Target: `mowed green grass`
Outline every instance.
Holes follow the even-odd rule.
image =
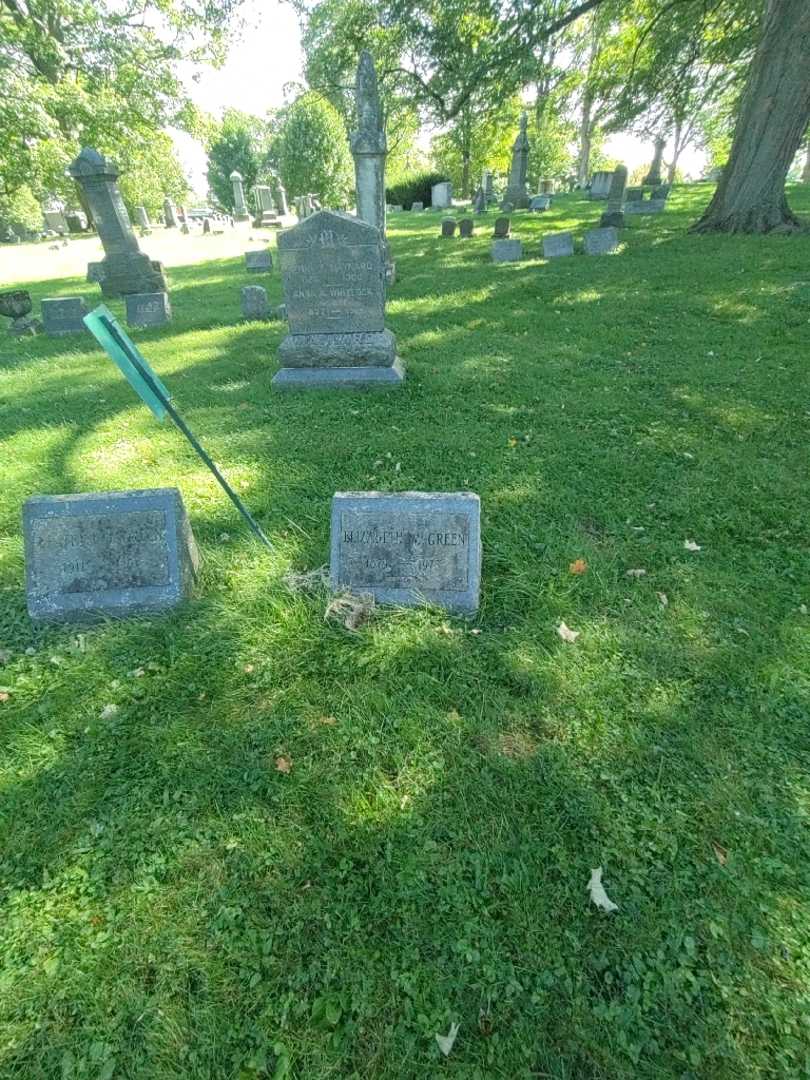
[[[280,276],[248,277],[238,259],[172,271],[173,323],[163,330],[132,332],[197,433],[276,543],[273,556],[258,545],[176,430],[158,424],[102,353],[80,338],[0,341],[0,647],[9,653],[0,679],[0,949],[0,1075],[4,1078],[508,1078],[806,1077],[810,1068],[810,487],[810,237],[691,237],[685,232],[711,194],[706,185],[675,189],[665,215],[630,218],[617,256],[542,260],[541,234],[594,221],[604,205],[567,195],[548,214],[512,216],[527,257],[518,265],[490,263],[491,213],[469,241],[439,239],[439,215],[395,215],[389,233],[399,273],[387,310],[409,377],[398,393],[275,395],[270,386],[284,325],[240,322],[239,287],[259,281],[281,302]],[[167,617],[37,630],[26,617],[20,511],[28,495],[159,486],[180,487],[205,561],[197,599]],[[341,489],[475,491],[481,495],[484,557],[481,610],[470,622],[433,610],[382,609],[355,635],[323,619],[326,596],[291,594],[283,577],[327,562],[330,496]],[[608,916],[591,904],[586,884],[597,865],[618,912]],[[32,285],[34,297],[99,294],[80,280]],[[447,1060],[433,1038],[454,1023],[461,1028]],[[798,211],[810,212],[810,191],[791,190]],[[561,620],[580,634],[572,645],[556,633]]]

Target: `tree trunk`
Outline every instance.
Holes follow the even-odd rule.
[[[679,120],[675,122],[674,135],[673,156],[667,167],[667,181],[670,186],[674,183],[679,158],[683,148],[681,141],[683,133],[683,129],[682,122]]]
[[[799,227],[799,222],[788,206],[785,194],[785,180],[810,121],[810,3],[806,0],[767,0],[761,39],[751,66],[741,102],[730,155],[713,198],[703,216],[692,228],[692,232],[766,233],[776,229],[784,231]]]
[[[591,111],[592,107],[592,93],[586,88],[583,99],[582,115],[579,134],[579,149],[577,167],[577,179],[580,187],[585,187],[588,181],[592,135]]]
[[[470,154],[468,148],[463,151],[462,166],[461,197],[465,199],[470,197]]]
[[[803,183],[810,184],[810,142],[809,140],[805,153],[805,161],[802,178]]]

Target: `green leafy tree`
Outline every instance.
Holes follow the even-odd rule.
[[[307,92],[297,98],[286,111],[275,148],[281,180],[291,197],[316,192],[325,206],[340,208],[348,205],[354,185],[354,170],[345,125],[338,111],[323,97],[313,92]]]
[[[245,191],[249,192],[258,181],[260,173],[265,166],[269,148],[269,125],[264,121],[234,109],[229,109],[224,112],[222,123],[214,128],[207,146],[208,160],[207,177],[210,189],[219,205],[230,209],[234,209],[233,192],[230,176],[235,169],[242,175]]]

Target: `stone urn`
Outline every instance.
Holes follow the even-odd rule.
[[[0,293],[0,314],[13,320],[8,328],[9,333],[16,335],[32,335],[42,331],[42,324],[40,320],[32,315],[32,300],[29,292],[23,289]]]

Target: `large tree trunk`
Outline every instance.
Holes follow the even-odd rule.
[[[761,39],[752,63],[742,98],[730,155],[713,198],[702,218],[692,228],[693,232],[765,233],[777,229],[784,231],[799,227],[799,223],[787,204],[785,193],[785,179],[810,121],[810,2],[806,0],[767,0]]]
[[[592,93],[586,88],[583,98],[583,104],[579,135],[579,149],[577,165],[577,180],[580,187],[585,187],[588,181],[589,174],[592,133],[591,109],[592,105]]]

